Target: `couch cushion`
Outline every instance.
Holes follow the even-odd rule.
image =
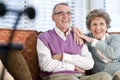
[[[32,80],[32,79],[29,68],[28,67],[26,62],[21,53],[21,51],[13,50],[15,51],[10,51],[7,58],[6,57],[6,62],[7,66],[6,66],[8,71],[9,71],[14,78],[16,80]]]

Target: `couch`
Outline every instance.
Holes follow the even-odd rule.
[[[40,68],[39,70],[38,60],[36,48],[37,34],[38,34],[37,31],[31,30],[15,30],[13,35],[12,42],[12,43],[17,44],[23,44],[23,49],[21,50],[17,50],[9,49],[8,53],[9,53],[6,61],[7,63],[7,69],[15,79],[16,80],[41,80],[39,76]],[[9,42],[9,39],[12,32],[11,31],[13,30],[9,29],[6,29],[0,28],[0,44],[4,44],[5,42],[5,44]],[[0,52],[0,57],[4,64],[4,62],[5,62],[3,58],[4,57],[2,52]]]
[[[22,43],[23,45],[23,49],[21,50],[9,50],[9,55],[7,61],[7,69],[15,79],[16,80],[41,80],[39,73],[40,71],[38,63],[38,60],[36,47],[37,35],[40,34],[36,31],[32,30],[15,30],[12,41],[12,43],[16,44],[18,43]],[[7,43],[9,41],[9,37],[12,30],[10,29],[6,29],[0,28],[0,43]],[[3,57],[2,53],[0,51],[0,57],[3,61],[4,63],[4,59],[2,59]],[[111,34],[115,33],[116,34],[120,34],[120,32],[111,32]],[[90,73],[91,72],[87,72],[88,76]]]

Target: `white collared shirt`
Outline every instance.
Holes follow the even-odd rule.
[[[63,53],[63,57],[62,61],[56,60],[52,58],[51,52],[39,38],[37,41],[37,50],[39,62],[40,67],[43,71],[54,72],[58,71],[69,70],[74,71],[75,67],[75,65],[80,67],[81,68],[85,70],[89,70],[89,69],[93,68],[94,62],[94,61],[90,52],[89,51],[87,46],[86,45],[85,43],[82,48],[81,54],[76,55],[72,55],[65,53]],[[66,40],[66,38],[67,36],[70,31],[70,28],[66,34],[66,37],[65,35],[62,31],[57,28],[55,28],[56,33],[64,40]]]
[[[69,36],[68,35],[70,32],[71,28],[69,28],[69,30],[65,33],[67,34],[64,33],[56,27],[55,26],[55,31],[58,35],[58,36],[64,40],[65,41],[67,37],[65,36]]]

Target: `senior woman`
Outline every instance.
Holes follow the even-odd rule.
[[[110,24],[111,20],[109,14],[103,10],[101,9],[96,9],[92,11],[87,15],[86,20],[86,25],[88,29],[90,32],[90,33],[86,35],[81,33],[78,29],[74,28],[75,37],[77,41],[77,43],[80,39],[77,38],[83,38],[87,43],[88,47],[91,52],[93,56],[93,58],[95,62],[94,68],[92,70],[93,73],[95,73],[103,71],[110,73],[113,77],[113,80],[120,80],[120,47],[119,49],[120,45],[120,35],[114,34],[109,34],[108,31],[109,27],[110,29]]]

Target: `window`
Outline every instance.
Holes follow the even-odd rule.
[[[105,2],[105,8],[106,10],[109,14],[111,18],[111,28],[108,30],[111,32],[120,32],[120,21],[119,23],[120,19],[120,5],[119,0],[104,0]],[[114,4],[113,5],[113,3],[114,3]]]
[[[40,31],[45,31],[49,29],[51,29],[55,26],[54,23],[51,18],[52,10],[55,4],[61,2],[67,2],[71,7],[72,13],[73,13],[72,17],[72,21],[71,25],[74,26],[79,27],[83,32],[85,29],[85,17],[83,16],[86,16],[86,9],[85,4],[86,0],[10,0],[12,1],[6,0],[0,0],[0,2],[2,2],[7,5],[5,6],[10,9],[15,9],[19,11],[20,11],[24,10],[27,6],[31,6],[32,4],[36,10],[36,16],[35,20],[30,20],[24,15],[22,15],[19,21],[19,24],[17,26],[18,29],[30,29]],[[11,12],[7,13],[2,19],[0,16],[0,27],[8,28],[12,28],[12,27],[14,24],[16,20],[17,16],[17,14],[13,12]]]

